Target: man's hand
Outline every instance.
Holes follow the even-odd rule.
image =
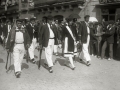
[[[27,44],[26,47],[29,48],[30,46],[30,44]]]
[[[117,41],[117,44],[119,44],[119,41]]]
[[[10,50],[8,49],[5,50],[8,52],[10,52]]]
[[[105,34],[105,32],[102,32],[102,34]]]

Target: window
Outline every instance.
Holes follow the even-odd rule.
[[[102,9],[102,18],[106,19],[104,20],[106,21],[110,21],[111,20],[115,21],[115,17],[116,9]]]

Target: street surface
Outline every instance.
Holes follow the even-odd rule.
[[[120,90],[120,61],[118,60],[113,60],[109,61],[105,59],[106,60],[101,60],[91,56],[92,59],[91,64],[89,67],[84,64],[79,62],[78,58],[76,58],[76,62],[74,62],[76,68],[77,69],[73,70],[68,66],[64,66],[65,59],[58,56],[53,56],[53,60],[56,60],[56,63],[54,67],[53,68],[53,73],[49,73],[49,71],[45,68],[42,65],[39,71],[38,69],[38,62],[37,63],[37,64],[27,63],[26,62],[25,58],[22,65],[22,71],[21,78],[16,78],[14,74],[13,60],[12,59],[11,66],[11,70],[13,71],[8,71],[10,72],[6,73],[5,66],[7,58],[7,53],[0,45],[0,90]],[[37,61],[39,60],[39,54],[37,50],[35,52],[37,57],[35,58]],[[43,50],[42,57],[42,63],[44,59],[45,58],[44,53],[44,51]]]

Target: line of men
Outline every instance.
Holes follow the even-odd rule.
[[[33,18],[31,18],[29,23],[27,25],[23,25],[23,20],[19,19],[16,22],[16,24],[14,24],[8,34],[5,38],[7,42],[6,43],[6,47],[7,51],[12,52],[13,54],[14,65],[15,73],[16,77],[19,78],[21,74],[21,66],[25,52],[28,50],[30,59],[32,63],[36,63],[35,57],[34,56],[34,52],[36,47],[40,49],[44,48],[45,50],[45,55],[44,66],[48,68],[50,73],[53,73],[53,61],[52,56],[54,51],[55,55],[58,55],[57,52],[58,45],[62,43],[62,49],[63,57],[65,57],[67,62],[68,59],[71,65],[71,69],[74,70],[75,68],[74,62],[72,61],[76,58],[74,58],[77,54],[78,46],[77,48],[78,43],[82,43],[82,50],[80,56],[79,56],[82,61],[86,62],[87,67],[88,66],[91,65],[90,62],[91,59],[89,54],[88,49],[90,38],[90,31],[88,23],[89,21],[89,15],[87,15],[83,18],[86,20],[80,23],[75,24],[75,21],[73,24],[73,18],[66,18],[66,22],[64,24],[63,22],[59,24],[57,20],[54,21],[54,19],[52,16],[48,16],[47,19],[43,18],[42,23],[35,23],[35,19]],[[67,65],[66,61],[65,64],[66,65]],[[7,30],[9,30],[8,28]]]

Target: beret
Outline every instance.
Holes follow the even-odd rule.
[[[22,22],[24,20],[20,19],[17,19],[16,22]]]
[[[35,18],[30,18],[30,21],[35,21]]]
[[[69,22],[73,20],[74,19],[69,17],[65,19],[67,20],[65,21]]]
[[[90,15],[85,15],[84,18],[90,17]]]
[[[47,20],[53,20],[53,16],[49,15],[47,18]]]

